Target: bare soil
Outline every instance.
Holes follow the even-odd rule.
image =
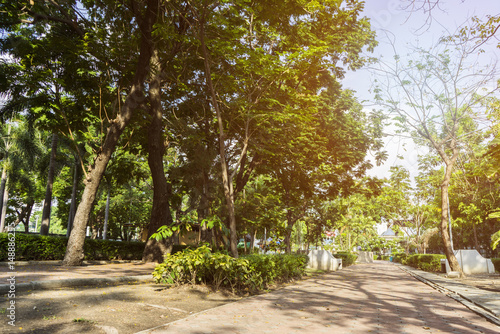
[[[180,319],[192,314],[243,298],[226,292],[213,292],[206,287],[201,286],[191,287],[178,287],[170,288],[152,283],[150,284],[134,284],[115,286],[66,288],[57,290],[41,290],[21,292],[16,295],[15,303],[16,309],[16,318],[15,327],[8,325],[5,310],[8,300],[3,296],[0,305],[1,316],[0,333],[36,333],[69,334],[92,333],[106,334],[125,333],[134,333]]]

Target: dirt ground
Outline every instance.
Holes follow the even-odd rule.
[[[111,334],[134,333],[180,319],[192,314],[243,298],[228,293],[214,292],[205,287],[193,287],[168,288],[153,283],[149,284],[133,284],[117,286],[68,288],[56,290],[40,290],[23,292],[16,294],[16,327],[8,326],[5,312],[6,304],[5,298],[0,304],[0,309],[4,314],[0,315],[4,320],[0,324],[0,333],[32,333],[71,334],[90,333]]]

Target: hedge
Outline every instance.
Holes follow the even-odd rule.
[[[396,262],[407,265],[407,259],[408,255],[405,253],[397,253],[392,255],[393,259],[393,262]]]
[[[279,255],[252,255],[235,258],[221,252],[213,252],[207,245],[196,248],[188,248],[180,252],[166,256],[164,262],[156,266],[153,275],[157,283],[162,283],[179,285],[186,284],[207,284],[217,290],[221,287],[229,288],[235,292],[250,291],[254,292],[264,289],[270,284],[277,282],[285,282],[303,275],[309,258],[304,255],[293,255],[289,254]]]
[[[388,261],[390,260],[390,256],[386,255],[382,255],[374,254],[374,260],[383,260]]]
[[[426,271],[431,272],[441,272],[441,259],[446,259],[446,256],[441,254],[414,254],[407,257],[406,264],[415,268]]]
[[[355,263],[357,259],[358,256],[356,254],[344,251],[336,252],[336,253],[332,255],[336,258],[338,258],[342,259],[342,265],[343,267],[347,267]]]
[[[44,260],[63,260],[66,250],[68,238],[60,236],[43,236],[36,234],[27,234],[15,233],[15,239],[16,261],[26,261],[33,260],[37,261]],[[125,242],[94,239],[85,239],[84,248],[85,260],[140,260],[145,246],[143,242]],[[8,257],[8,244],[9,242],[7,233],[0,233],[0,261],[7,261]]]
[[[500,258],[491,258],[491,260],[494,266],[496,272],[500,272]]]

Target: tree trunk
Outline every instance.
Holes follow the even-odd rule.
[[[72,192],[71,199],[71,203],[68,217],[67,232],[66,236],[69,237],[71,232],[75,215],[76,205],[76,197],[78,185],[79,175],[78,176],[79,163],[79,159],[78,155],[75,155],[74,169],[73,180]]]
[[[108,183],[107,188],[107,195],[105,211],[105,218],[104,222],[102,238],[103,240],[107,240],[108,223],[109,219],[110,198],[111,186],[111,185],[112,184]]]
[[[5,225],[5,215],[1,214],[5,211],[6,212],[7,201],[4,201],[6,195],[8,198],[8,193],[6,185],[7,181],[7,165],[5,162],[2,171],[2,173],[0,185],[0,233],[4,231]]]
[[[165,225],[169,226],[173,225],[173,220],[171,215],[169,202],[170,194],[168,182],[165,175],[163,161],[166,146],[163,134],[163,115],[161,103],[161,84],[162,68],[157,50],[155,50],[151,59],[152,67],[155,72],[150,84],[149,96],[150,100],[150,111],[151,121],[148,130],[148,162],[151,172],[153,183],[153,205],[150,220],[148,227],[148,237],[142,258],[143,262],[163,262],[164,255],[172,251],[173,240],[172,236],[166,240],[158,241],[149,237],[161,227]]]
[[[232,182],[229,176],[228,168],[225,156],[225,137],[223,127],[223,122],[221,113],[214,88],[212,83],[211,74],[207,48],[205,42],[204,22],[202,18],[200,25],[200,39],[204,62],[206,84],[210,94],[212,104],[216,112],[219,130],[219,146],[222,176],[224,192],[228,214],[230,234],[230,250],[231,254],[234,258],[238,258],[236,222],[234,207],[234,196]]]
[[[445,175],[443,181],[441,185],[441,216],[440,229],[443,242],[445,250],[445,254],[448,260],[451,270],[459,272],[461,276],[464,276],[464,273],[455,256],[451,246],[450,237],[448,231],[448,193],[449,183],[451,178],[452,166],[451,162],[446,164]]]
[[[266,253],[267,241],[267,229],[268,228],[264,227],[264,238],[262,248],[264,254]]]
[[[7,207],[9,194],[8,187],[8,180],[7,178],[4,180],[2,180],[2,187],[0,195],[1,197],[0,206],[1,204],[0,217],[0,232],[3,232],[5,228],[5,224],[6,214]]]
[[[285,238],[286,252],[287,254],[291,254],[292,243],[291,236],[293,228],[293,226],[295,222],[293,218],[292,213],[291,211],[287,211],[287,224],[285,234]]]
[[[48,235],[49,231],[50,223],[51,208],[52,198],[52,193],[56,163],[57,148],[58,140],[58,136],[54,133],[52,136],[51,153],[48,174],[46,190],[43,208],[40,235]]]
[[[474,238],[475,248],[478,252],[479,253],[481,254],[481,248],[480,248],[478,239],[477,234],[477,230],[476,225],[475,223],[471,223],[473,224],[473,230]]]
[[[29,233],[29,224],[32,211],[34,205],[34,201],[32,198],[27,205],[27,212],[24,223],[25,231],[25,233]]]
[[[199,207],[197,211],[198,213],[198,220],[200,224],[200,242],[211,242],[213,233],[212,229],[207,228],[206,223],[201,222],[209,216],[209,208],[210,204],[209,199],[209,192],[208,188],[209,178],[208,174],[204,168],[202,173],[203,177],[202,193],[200,199]]]
[[[140,53],[133,82],[131,86],[130,91],[118,115],[111,123],[109,127],[101,150],[98,154],[87,176],[84,192],[76,213],[73,228],[69,239],[63,264],[67,266],[72,266],[81,265],[84,257],[83,246],[85,238],[85,231],[100,182],[121,134],[130,121],[135,108],[144,101],[144,82],[147,76],[152,50],[151,32],[158,15],[159,9],[159,1],[155,0],[148,0],[147,5],[147,10],[144,15],[141,31],[142,35],[140,49]]]
[[[249,249],[250,247],[250,254],[253,254],[254,250],[255,239],[256,235],[256,229],[254,228],[252,228],[251,234],[250,234],[251,236],[250,245]]]

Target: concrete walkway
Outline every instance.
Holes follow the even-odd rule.
[[[185,334],[218,333],[385,333],[499,333],[500,327],[469,309],[464,305],[428,285],[416,279],[401,267],[387,262],[376,261],[372,264],[360,264],[291,285],[273,292],[244,299],[240,301],[205,311],[175,322],[140,332],[140,334],[181,333]],[[486,292],[492,295],[492,300],[500,301],[500,293]]]

